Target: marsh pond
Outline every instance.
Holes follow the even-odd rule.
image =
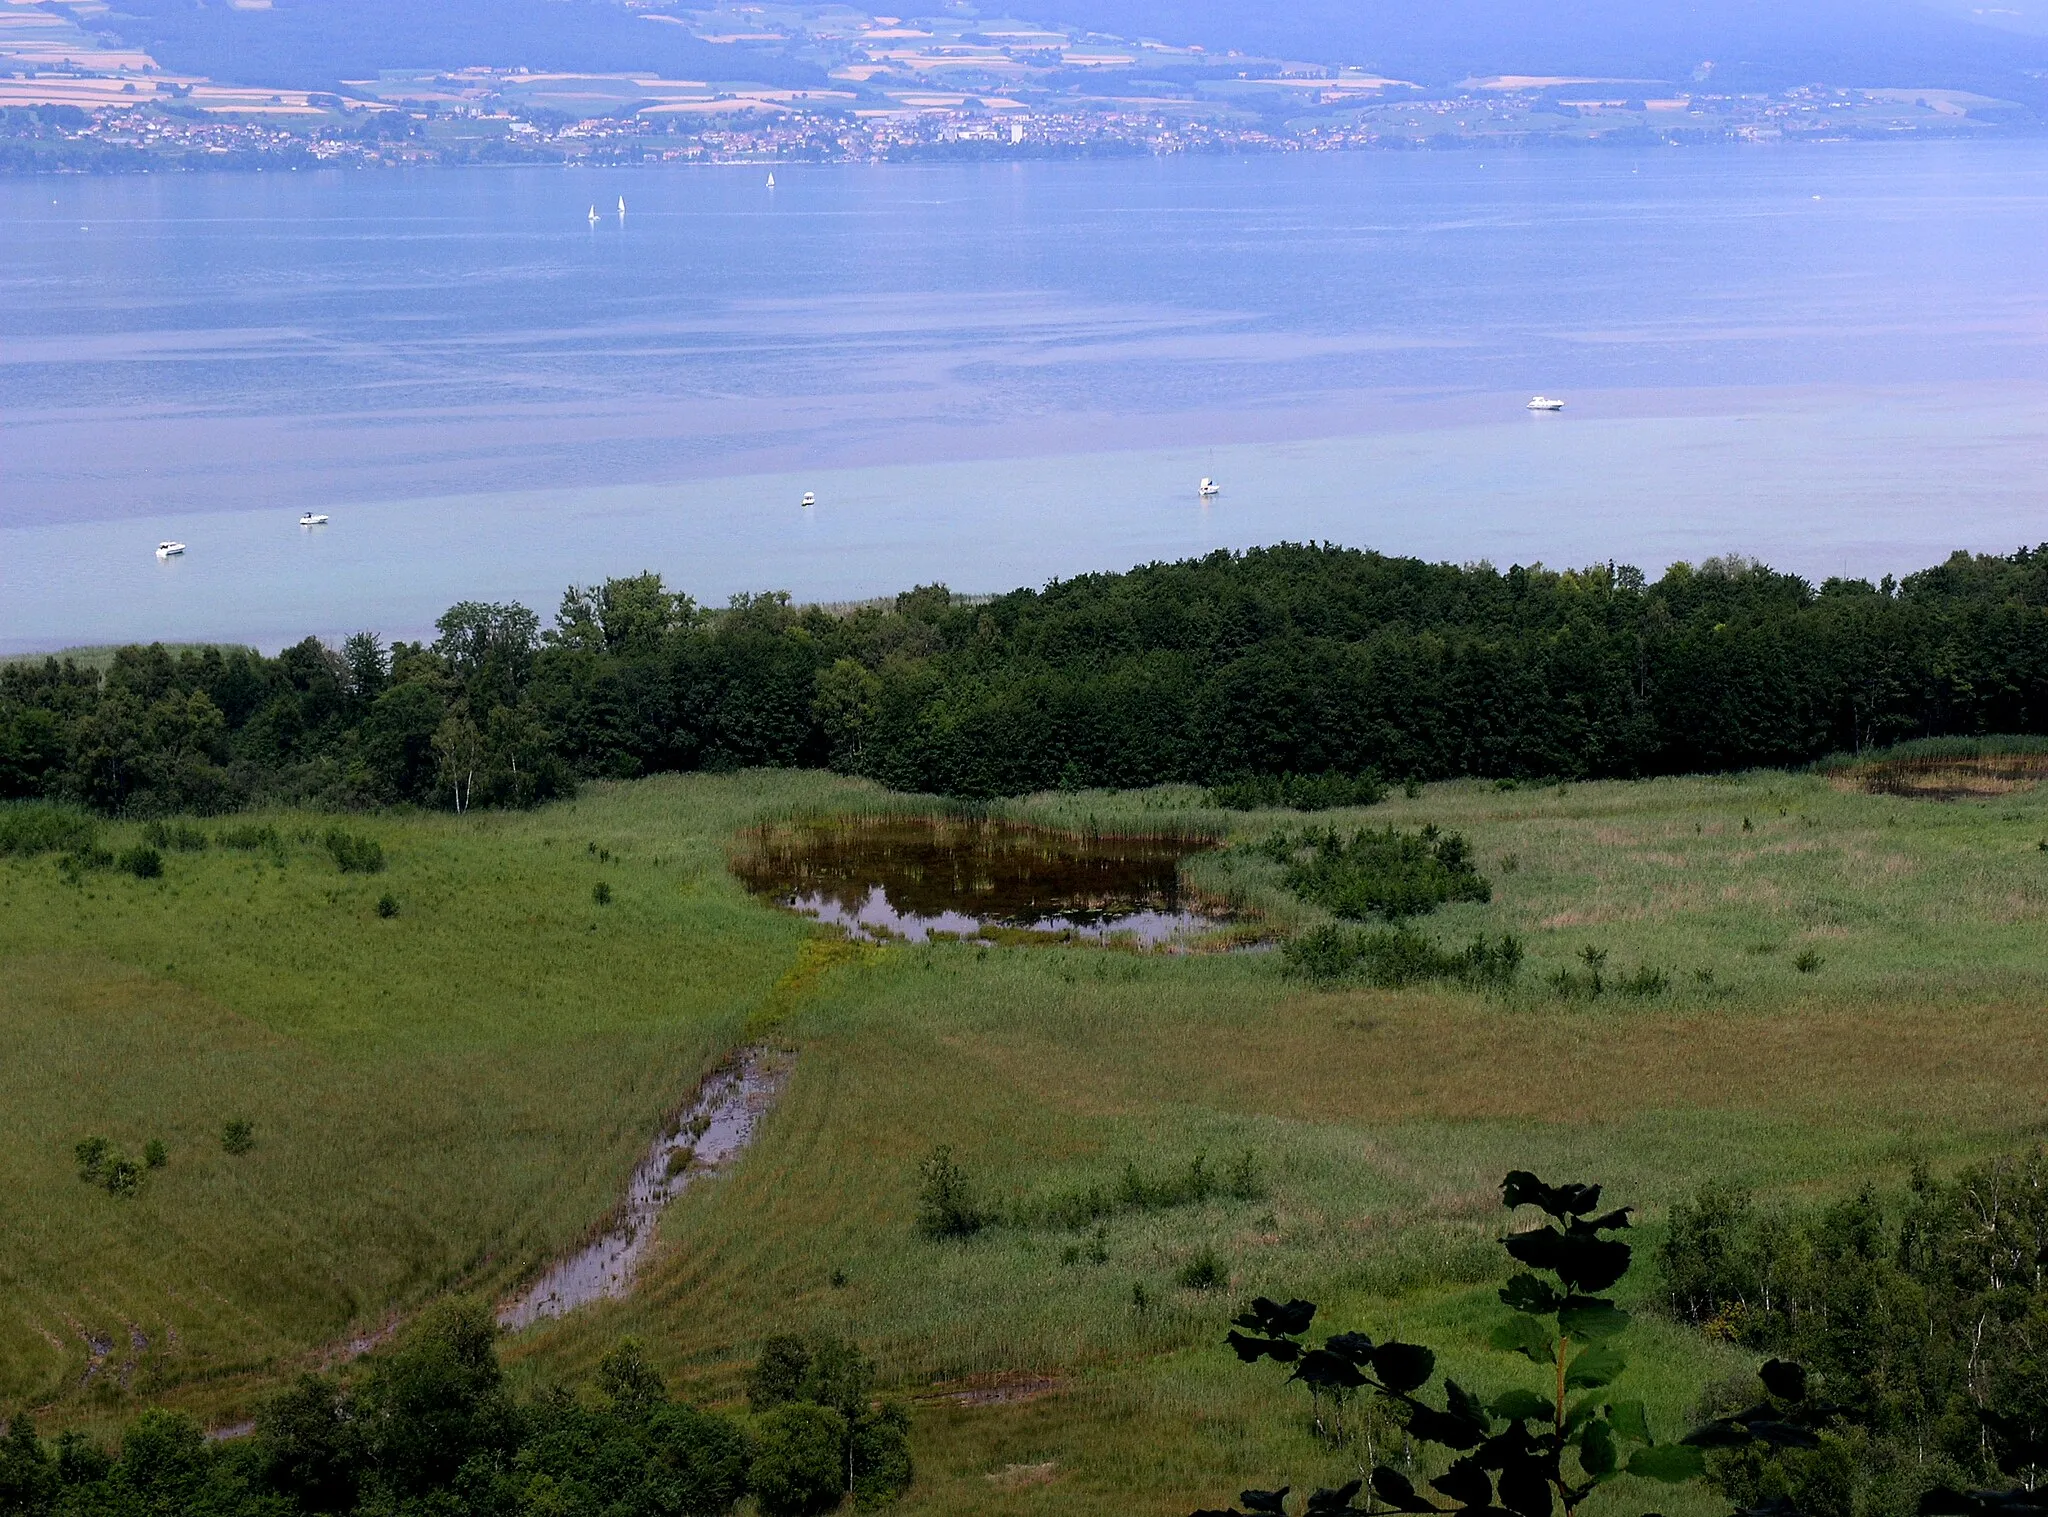
[[[1228,919],[1187,895],[1179,879],[1182,860],[1215,844],[1202,837],[1085,836],[1012,822],[950,817],[883,816],[765,824],[746,833],[733,869],[751,892],[870,940],[927,941],[950,938],[1131,939],[1150,946],[1220,927]]]

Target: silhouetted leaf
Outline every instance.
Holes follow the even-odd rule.
[[[1705,1470],[1704,1452],[1700,1447],[1687,1444],[1667,1444],[1637,1450],[1628,1461],[1627,1472],[1633,1475],[1666,1483],[1681,1483],[1699,1477]]]
[[[1548,1421],[1555,1415],[1552,1403],[1534,1392],[1523,1388],[1515,1388],[1497,1395],[1490,1406],[1491,1413],[1498,1418],[1511,1421],[1537,1420]]]
[[[1400,1342],[1390,1342],[1379,1346],[1372,1356],[1373,1366],[1383,1384],[1391,1391],[1402,1393],[1411,1392],[1425,1384],[1434,1372],[1435,1356],[1427,1347]]]
[[[1276,1490],[1245,1490],[1240,1493],[1239,1500],[1247,1511],[1253,1513],[1284,1513],[1284,1498],[1290,1493],[1292,1487],[1283,1487]]]
[[[1409,1513],[1433,1512],[1441,1510],[1418,1494],[1409,1478],[1391,1467],[1381,1466],[1373,1471],[1371,1478],[1372,1489],[1379,1499],[1398,1512]]]
[[[1599,1205],[1601,1186],[1572,1183],[1558,1186],[1547,1185],[1531,1172],[1515,1171],[1505,1177],[1502,1186],[1503,1204],[1512,1209],[1524,1205],[1535,1205],[1560,1221],[1589,1212]]]
[[[1226,1341],[1244,1363],[1253,1363],[1268,1356],[1279,1363],[1292,1363],[1300,1356],[1300,1345],[1284,1339],[1254,1338],[1232,1330],[1227,1336]]]
[[[1328,1488],[1316,1490],[1309,1496],[1305,1511],[1310,1514],[1322,1514],[1356,1511],[1351,1503],[1362,1487],[1363,1481],[1354,1479],[1342,1487],[1332,1489]]]
[[[1415,1438],[1457,1450],[1467,1450],[1475,1447],[1485,1440],[1488,1430],[1454,1414],[1421,1406],[1411,1413],[1406,1429]]]
[[[1352,1361],[1318,1347],[1304,1354],[1292,1377],[1314,1386],[1323,1388],[1356,1389],[1366,1384],[1364,1375]]]
[[[1493,1493],[1492,1479],[1488,1472],[1471,1459],[1462,1459],[1452,1464],[1445,1474],[1431,1481],[1431,1488],[1465,1506],[1485,1506],[1491,1504]]]
[[[1533,1460],[1514,1460],[1502,1470],[1498,1482],[1499,1504],[1519,1517],[1549,1517],[1553,1509],[1553,1490],[1540,1463]]]
[[[1512,1310],[1540,1315],[1554,1313],[1564,1305],[1565,1299],[1553,1286],[1532,1274],[1522,1273],[1513,1277],[1499,1293],[1500,1300]]]
[[[1273,1336],[1297,1336],[1308,1330],[1318,1309],[1314,1303],[1298,1299],[1281,1304],[1264,1297],[1253,1299],[1247,1311],[1234,1318],[1235,1325]]]
[[[1792,1402],[1802,1401],[1807,1394],[1808,1377],[1805,1368],[1797,1363],[1780,1359],[1771,1359],[1759,1369],[1758,1376],[1769,1394],[1781,1400]]]
[[[1373,1341],[1366,1333],[1348,1332],[1331,1336],[1323,1345],[1325,1349],[1353,1363],[1362,1365],[1371,1361],[1376,1350]]]

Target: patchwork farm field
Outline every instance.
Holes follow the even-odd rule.
[[[2023,778],[1931,798],[1874,791],[1854,772],[1521,787],[1437,784],[1358,812],[1217,813],[1192,789],[1040,795],[1002,808],[1014,817],[1082,831],[1227,830],[1232,843],[1189,860],[1189,884],[1283,934],[1318,924],[1258,845],[1274,830],[1438,827],[1464,833],[1492,899],[1448,906],[1418,924],[1437,943],[1514,933],[1527,953],[1512,989],[1328,987],[1296,976],[1279,950],[1178,953],[954,941],[813,948],[838,934],[747,896],[726,868],[740,830],[762,818],[878,805],[873,787],[809,772],[760,771],[603,785],[531,814],[233,817],[277,829],[279,849],[167,851],[160,880],[101,870],[70,879],[50,857],[0,859],[0,1404],[36,1406],[42,1426],[106,1429],[157,1402],[227,1425],[288,1376],[451,1290],[497,1298],[603,1219],[659,1124],[728,1051],[762,1038],[794,1050],[795,1075],[746,1156],[672,1205],[634,1293],[508,1338],[502,1352],[520,1384],[577,1383],[628,1333],[683,1395],[731,1403],[765,1334],[818,1328],[856,1338],[913,1408],[911,1512],[1185,1513],[1254,1484],[1340,1482],[1363,1457],[1310,1436],[1305,1395],[1222,1347],[1228,1320],[1255,1294],[1318,1300],[1323,1324],[1432,1342],[1458,1377],[1490,1390],[1527,1381],[1529,1366],[1485,1345],[1504,1260],[1498,1184],[1511,1168],[1598,1182],[1641,1213],[1624,1301],[1652,1307],[1664,1210],[1711,1180],[1807,1206],[2033,1144],[2048,1100],[2048,804]],[[1623,1383],[1667,1432],[1758,1357],[1647,1311]],[[998,1221],[967,1238],[933,1239],[917,1227],[923,1168],[942,1145]],[[97,1133],[128,1155],[161,1138],[170,1160],[126,1200],[79,1182],[72,1145]],[[1198,1158],[1221,1182],[1185,1204],[1106,1206],[1076,1224],[1071,1198],[1187,1174]],[[1622,1479],[1589,1510],[1720,1511],[1714,1498]],[[321,840],[337,824],[382,844],[383,873],[340,873]],[[248,1119],[254,1149],[225,1154],[222,1124]]]

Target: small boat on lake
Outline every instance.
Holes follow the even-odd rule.
[[[813,507],[816,503],[816,498],[814,493],[810,492],[805,492],[800,503],[802,507]]]
[[[1563,400],[1550,398],[1542,395],[1537,395],[1527,402],[1527,409],[1534,411],[1557,412],[1566,408]]]
[[[618,198],[617,211],[618,215],[622,218],[626,215],[626,204],[623,196]]]
[[[588,220],[590,224],[595,225],[599,219],[598,214],[595,209],[594,204],[589,207],[588,216]]]
[[[1213,478],[1205,477],[1199,483],[1198,492],[1201,498],[1210,498],[1220,494],[1220,487]]]
[[[775,177],[771,171],[767,176],[766,187],[772,189],[776,187]]]
[[[163,559],[183,555],[186,551],[186,545],[181,542],[169,540],[160,541],[155,551],[157,557]]]
[[[303,527],[319,526],[328,524],[329,516],[325,513],[304,512],[299,519],[299,524]]]

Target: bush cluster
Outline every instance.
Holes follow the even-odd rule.
[[[338,828],[328,830],[323,839],[323,846],[342,873],[380,873],[385,867],[385,858],[381,843],[371,837],[352,834]]]
[[[1491,885],[1474,866],[1469,845],[1461,833],[1441,831],[1432,824],[1412,834],[1394,829],[1361,829],[1347,839],[1334,830],[1273,833],[1258,850],[1282,867],[1284,883],[1295,895],[1340,917],[1355,920],[1378,917],[1391,921],[1428,913],[1454,901],[1490,902]]]
[[[1320,982],[1359,981],[1388,989],[1431,981],[1443,981],[1472,986],[1504,988],[1516,980],[1525,956],[1522,943],[1514,934],[1503,934],[1496,940],[1477,934],[1461,949],[1446,949],[1405,925],[1390,929],[1352,929],[1325,923],[1282,944],[1282,959],[1289,972]]]

